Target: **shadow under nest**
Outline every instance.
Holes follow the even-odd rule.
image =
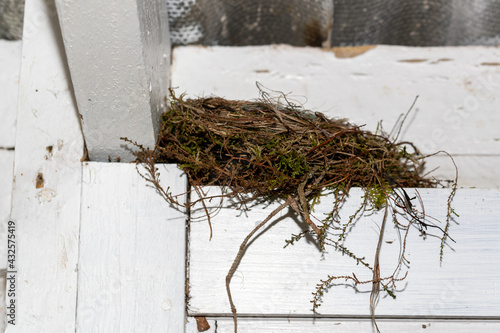
[[[223,196],[235,199],[244,206],[252,200],[281,201],[280,206],[270,213],[244,240],[226,278],[226,287],[237,332],[236,308],[231,298],[230,281],[252,236],[283,209],[290,207],[312,228],[292,237],[290,244],[309,233],[314,234],[321,248],[328,245],[356,260],[374,273],[371,281],[359,281],[355,275],[330,277],[318,284],[312,302],[314,311],[320,306],[322,294],[338,279],[350,280],[355,284],[374,283],[370,301],[373,319],[376,299],[381,288],[394,297],[395,283],[405,278],[398,275],[398,268],[392,276],[381,278],[379,273],[378,256],[386,219],[391,215],[399,228],[405,230],[405,239],[411,224],[424,233],[428,226],[442,231],[441,256],[446,238],[451,238],[447,234],[452,211],[450,204],[456,190],[456,180],[449,198],[446,225],[442,228],[429,221],[415,207],[404,188],[436,187],[440,182],[423,176],[425,158],[411,142],[396,142],[405,117],[401,117],[392,134],[382,133],[374,134],[342,119],[329,119],[320,113],[307,110],[291,101],[283,94],[273,97],[259,87],[261,97],[254,101],[228,100],[216,97],[189,99],[170,90],[169,108],[163,115],[157,143],[154,149],[147,149],[126,138],[122,138],[138,146],[137,162],[145,165],[147,174],[143,177],[153,184],[168,202],[182,206],[186,206],[160,185],[156,163],[177,163],[186,174],[191,187],[201,198],[186,205],[191,206],[199,202],[203,204],[210,225],[210,215],[204,203],[203,186],[217,185],[228,189]],[[380,210],[385,209],[375,261],[372,265],[342,246],[349,229],[366,209]],[[362,187],[365,192],[363,204],[347,223],[341,223],[338,213],[349,193],[350,187]],[[317,224],[311,218],[311,208],[326,191],[333,193],[335,198],[332,210],[324,220]],[[404,247],[397,268],[405,266]],[[409,222],[405,224],[397,222],[397,213]],[[331,237],[331,230],[341,231],[337,239]]]

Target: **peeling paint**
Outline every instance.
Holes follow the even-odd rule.
[[[210,329],[210,326],[206,318],[206,317],[195,316],[194,318],[195,318],[197,326],[198,332],[204,332]]]
[[[484,66],[500,66],[500,62],[483,62],[479,65]]]
[[[43,188],[44,186],[44,178],[42,173],[40,171],[37,175],[36,179],[36,183],[35,184],[37,189]]]
[[[52,200],[52,198],[56,196],[57,192],[51,189],[42,189],[44,190],[40,190],[37,194],[36,197],[41,205],[48,203]]]
[[[430,64],[437,64],[443,62],[449,62],[454,60],[450,58],[441,58],[439,59],[438,59],[434,61],[430,62]]]
[[[426,62],[429,60],[427,59],[401,59],[403,60],[398,60],[398,62],[405,63],[419,63]]]

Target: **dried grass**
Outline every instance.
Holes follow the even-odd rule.
[[[177,163],[185,172],[193,189],[200,193],[200,188],[209,185],[219,185],[229,189],[224,196],[236,198],[244,203],[254,199],[281,200],[282,204],[263,221],[245,238],[226,278],[226,286],[237,332],[236,308],[231,297],[230,282],[248,242],[254,234],[282,209],[290,207],[309,224],[322,247],[330,245],[373,271],[373,280],[360,282],[355,276],[332,276],[318,284],[313,301],[314,311],[320,306],[322,293],[337,279],[351,280],[355,283],[374,283],[371,302],[373,312],[378,293],[381,288],[392,294],[396,282],[402,279],[397,273],[404,264],[404,245],[398,267],[392,276],[381,278],[378,263],[378,248],[373,266],[344,247],[341,242],[347,236],[347,228],[368,206],[372,209],[385,209],[383,229],[388,215],[396,216],[396,210],[406,218],[408,223],[399,227],[406,230],[404,244],[410,225],[415,225],[423,234],[428,226],[439,228],[443,233],[442,246],[449,235],[442,229],[430,223],[416,210],[404,187],[435,187],[438,181],[423,177],[424,158],[411,142],[398,142],[385,133],[374,134],[342,119],[330,119],[317,112],[312,112],[292,102],[283,94],[273,98],[260,88],[261,98],[254,101],[235,101],[215,97],[192,99],[185,99],[183,95],[177,96],[171,90],[170,107],[162,116],[162,123],[156,147],[152,150],[141,148],[137,154],[137,161],[145,164],[148,172],[145,178],[152,183],[169,202],[182,206],[171,193],[160,185],[155,163]],[[344,227],[338,239],[329,238],[329,229],[341,227],[338,212],[352,187],[362,187],[366,194],[362,206]],[[311,204],[316,201],[324,190],[330,190],[335,194],[336,200],[331,212],[321,225],[316,225],[310,218]],[[293,236],[290,244],[301,238],[302,234]],[[448,219],[451,211],[450,199],[448,206]],[[456,188],[456,181],[450,197],[454,195]],[[383,235],[381,231],[379,242],[379,248]],[[205,197],[199,200],[204,204]]]

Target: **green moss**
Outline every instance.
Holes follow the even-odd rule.
[[[372,184],[365,190],[368,197],[369,201],[373,207],[377,210],[379,210],[385,207],[388,197],[392,190],[389,185],[384,184],[384,188],[378,184]]]

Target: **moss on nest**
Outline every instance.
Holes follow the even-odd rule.
[[[244,192],[273,199],[295,194],[299,185],[305,182],[309,193],[308,197],[312,197],[325,188],[342,188],[346,190],[353,186],[367,188],[375,184],[384,187],[389,184],[405,187],[433,187],[436,182],[422,177],[423,161],[416,150],[409,154],[405,148],[410,144],[392,142],[387,136],[371,133],[342,119],[328,119],[323,114],[311,112],[289,102],[281,103],[264,98],[256,101],[236,101],[213,97],[208,98],[188,99],[171,94],[170,108],[162,117],[162,123],[155,155],[156,162],[179,163],[193,185],[217,185],[228,186],[236,192]]]
[[[372,133],[343,119],[329,119],[320,113],[311,111],[289,101],[285,94],[273,99],[261,89],[261,98],[254,101],[228,100],[216,97],[189,99],[171,92],[169,100],[170,108],[163,114],[157,144],[152,150],[139,146],[136,161],[144,164],[148,173],[144,178],[153,184],[170,203],[181,205],[174,196],[160,185],[158,171],[154,163],[177,163],[187,174],[191,188],[201,194],[200,187],[210,185],[224,186],[230,190],[223,195],[244,202],[252,200],[278,200],[283,203],[252,230],[242,243],[226,279],[226,286],[236,328],[237,317],[229,286],[231,279],[251,237],[281,210],[289,206],[310,225],[312,230],[292,237],[286,244],[292,244],[309,232],[315,234],[321,247],[329,245],[373,271],[373,280],[360,282],[356,276],[332,276],[318,284],[312,301],[314,311],[320,306],[323,293],[337,279],[351,280],[355,284],[373,283],[371,302],[373,315],[375,301],[381,288],[394,297],[395,283],[403,279],[396,274],[404,263],[404,245],[398,266],[392,276],[380,277],[378,255],[387,217],[392,216],[396,227],[405,230],[404,243],[410,226],[414,224],[423,234],[429,225],[442,231],[441,256],[453,210],[450,205],[456,189],[456,180],[449,198],[445,230],[428,221],[426,215],[417,211],[404,187],[434,187],[439,183],[423,176],[424,158],[411,142],[398,142],[384,133]],[[367,209],[385,209],[375,261],[373,265],[344,247],[343,243],[353,222]],[[343,224],[338,214],[352,186],[365,189],[365,197],[361,207]],[[317,226],[310,217],[311,208],[325,190],[333,192],[336,200],[330,213]],[[407,224],[400,223],[397,219],[398,214],[406,219]],[[337,230],[337,239],[331,238],[331,229]],[[188,202],[189,206],[207,199],[203,197],[195,202]],[[210,217],[207,209],[207,217],[210,225]]]

